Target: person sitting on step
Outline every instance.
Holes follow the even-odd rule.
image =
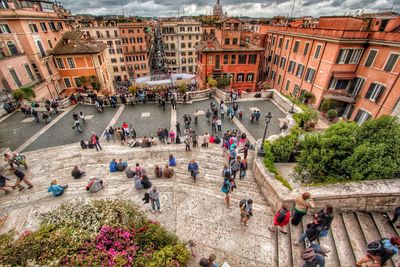
[[[95,193],[103,189],[104,188],[103,184],[103,180],[92,177],[91,177],[89,182],[87,186],[86,187],[86,191],[90,192],[91,193]]]
[[[155,166],[154,173],[156,178],[161,178],[163,173],[162,168],[160,166],[156,165]]]
[[[124,161],[124,163],[120,157],[118,164],[117,162],[117,170],[119,171],[123,171],[128,167],[128,163]]]
[[[127,178],[134,178],[135,174],[135,172],[131,167],[127,167],[125,171]]]
[[[76,164],[71,172],[71,176],[75,178],[76,179],[78,179],[82,177],[83,175],[84,177],[85,172],[80,170],[78,166]]]
[[[171,178],[173,175],[174,174],[174,170],[167,165],[166,165],[163,171],[163,176],[167,178]]]
[[[53,180],[51,183],[50,187],[48,188],[48,192],[50,192],[56,197],[61,196],[68,187],[68,185],[62,186],[57,184],[57,180]]]
[[[117,163],[115,158],[113,159],[112,159],[111,163],[110,161],[109,170],[111,172],[117,172],[118,168],[117,167]]]

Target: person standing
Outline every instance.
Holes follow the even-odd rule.
[[[79,119],[76,119],[74,122],[74,124],[72,128],[73,129],[77,128],[80,133],[82,133],[82,131],[80,127],[80,123]]]
[[[20,192],[22,190],[25,188],[25,187],[21,185],[22,180],[27,186],[28,184],[28,189],[30,189],[34,186],[33,185],[29,179],[28,179],[26,174],[21,170],[17,168],[18,169],[15,169],[14,173],[17,177],[18,178],[14,186],[11,187],[14,189],[16,188],[14,187],[18,187]]]
[[[319,244],[316,244],[312,243],[307,249],[303,251],[301,256],[305,263],[301,266],[304,267],[315,267],[319,266],[320,267],[324,267],[325,265],[325,258],[330,251],[328,251],[330,250],[325,248],[321,248]]]
[[[217,122],[218,118],[217,117],[213,117],[211,123],[212,132],[214,133],[215,132],[216,134],[217,130]]]
[[[32,109],[32,114],[34,117],[36,121],[36,122],[40,122],[39,116],[37,111],[34,109]]]
[[[249,200],[244,199],[242,201],[241,199],[239,206],[240,206],[241,218],[241,225],[248,226],[247,222],[253,215],[252,206],[253,202],[252,199],[247,199]]]
[[[246,159],[247,159],[249,147],[249,143],[246,143],[243,148],[239,150],[239,153],[243,153],[243,158]]]
[[[181,136],[180,124],[177,120],[176,125],[176,132],[177,136]]]
[[[314,221],[318,223],[321,227],[322,229],[321,233],[319,237],[326,237],[328,234],[334,217],[333,216],[333,207],[329,204],[328,204],[324,207],[325,208],[314,214]]]
[[[246,159],[242,159],[241,161],[240,159],[240,172],[239,176],[240,174],[239,178],[242,180],[244,180],[244,179],[246,175],[247,165],[247,161]],[[238,158],[240,158],[239,156]]]
[[[210,135],[206,132],[203,137],[203,142],[205,147],[208,148],[210,140]]]
[[[302,194],[302,195],[295,198],[295,207],[294,209],[295,211],[293,216],[291,222],[292,225],[297,226],[301,221],[303,216],[307,214],[308,209],[310,209],[314,208],[314,203],[309,192],[306,192]]]
[[[111,141],[110,140],[111,134],[110,134],[108,129],[106,129],[104,133],[104,135],[106,139],[107,142]]]
[[[382,215],[386,217],[387,217],[390,223],[393,225],[396,223],[400,215],[400,206],[398,207],[396,207],[394,211],[394,214],[393,219],[390,219],[387,214]],[[400,229],[400,225],[397,225],[396,228]]]
[[[173,130],[172,128],[169,133],[170,142],[173,143],[171,144],[175,143],[175,137],[176,135],[174,131]]]
[[[101,151],[102,149],[102,148],[99,142],[99,139],[97,135],[93,132],[92,131],[91,140],[92,144],[95,146],[97,151],[100,149]]]
[[[237,157],[237,158],[232,161],[231,165],[231,169],[233,174],[233,178],[236,179],[236,173],[240,170],[241,160],[240,156]]]
[[[232,183],[233,185],[234,183],[234,179],[232,178],[224,178],[223,186],[222,186],[221,190],[224,194],[225,192],[225,200],[226,208],[229,209],[230,209],[230,198],[233,191]]]
[[[188,165],[188,172],[190,172],[191,176],[192,177],[195,182],[196,180],[196,179],[199,173],[199,167],[197,163],[193,158]]]
[[[185,151],[190,151],[191,137],[189,133],[188,132],[185,136],[184,142],[185,144]]]
[[[79,116],[81,120],[82,123],[86,123],[85,116],[85,114],[81,111],[80,110]]]
[[[275,228],[278,227],[280,228],[280,232],[286,234],[287,234],[287,231],[285,230],[285,226],[289,223],[290,219],[290,211],[287,206],[286,204],[282,204],[281,208],[279,210],[276,214],[273,220],[273,224],[268,228],[271,232],[275,232]]]
[[[194,130],[191,135],[193,148],[197,148],[198,146],[198,136]]]
[[[207,122],[210,122],[210,119],[212,115],[209,109],[208,108],[206,114]]]
[[[159,196],[159,192],[155,186],[153,186],[153,188],[148,192],[149,194],[150,199],[152,208],[152,212],[155,213],[157,211],[161,213],[160,201]]]
[[[221,120],[224,120],[224,116],[225,112],[224,104],[222,104],[220,108],[220,116]]]

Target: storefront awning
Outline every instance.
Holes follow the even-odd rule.
[[[356,77],[356,73],[354,72],[333,72],[333,75],[335,79],[348,80],[352,79]]]

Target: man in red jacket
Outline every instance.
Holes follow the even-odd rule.
[[[99,139],[97,135],[93,132],[92,133],[91,139],[90,139],[92,143],[96,148],[97,152],[99,149],[102,150],[102,148],[99,142]]]
[[[275,228],[278,227],[280,228],[280,232],[286,234],[288,233],[285,230],[285,226],[289,223],[291,214],[289,209],[288,209],[286,204],[282,204],[281,208],[280,209],[276,214],[274,218],[273,224],[269,227],[269,229],[271,232],[275,232]]]

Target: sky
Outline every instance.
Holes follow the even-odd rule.
[[[400,13],[400,0],[294,0],[220,0],[223,7],[224,13],[226,10],[229,16],[270,17],[278,15],[290,16],[293,8],[293,16],[312,16],[317,17],[331,15],[344,15],[375,12],[389,11],[391,10]],[[110,15],[151,16],[170,17],[168,16],[211,14],[213,6],[217,0],[60,0],[63,6],[71,10],[73,14]]]

